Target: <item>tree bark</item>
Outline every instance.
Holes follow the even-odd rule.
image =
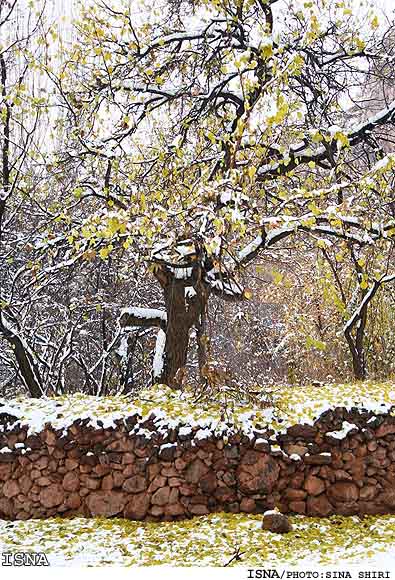
[[[166,336],[163,371],[162,370],[161,382],[168,384],[173,387],[177,386],[174,380],[178,370],[186,366],[189,343],[189,334],[191,327],[191,318],[188,312],[188,306],[185,297],[185,287],[173,281],[164,289],[167,317]]]
[[[355,337],[355,340],[352,335],[352,327],[348,328],[345,333],[345,337],[351,354],[352,360],[354,378],[357,380],[366,380],[367,374],[364,340],[365,336],[365,331],[367,319],[367,309],[368,303],[362,310],[356,324],[358,324]]]
[[[346,339],[351,353],[353,369],[354,378],[357,380],[365,380],[367,375],[366,365],[365,361],[364,350],[359,345],[357,346],[351,336],[346,334]]]
[[[182,386],[177,378],[177,373],[186,366],[190,339],[190,331],[195,327],[198,333],[205,315],[208,296],[208,291],[205,285],[199,281],[193,286],[186,286],[185,280],[180,280],[172,276],[167,276],[166,281],[160,279],[163,289],[167,316],[166,333],[163,368],[160,381],[174,388],[178,388]]]

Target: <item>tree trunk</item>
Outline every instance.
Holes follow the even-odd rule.
[[[0,331],[5,338],[13,348],[18,367],[19,372],[22,379],[32,398],[39,398],[43,396],[43,393],[40,374],[32,356],[21,338],[3,323],[0,318]]]
[[[163,368],[160,381],[174,388],[181,388],[180,380],[176,375],[186,367],[188,353],[190,332],[193,327],[199,329],[205,314],[208,295],[207,290],[202,283],[198,283],[193,287],[186,287],[184,280],[179,280],[172,276],[163,287],[167,317]]]
[[[40,398],[43,396],[43,392],[40,381],[40,378],[38,374],[38,370],[29,352],[27,352],[19,338],[15,337],[13,343],[15,346],[15,354],[20,372],[32,398]]]
[[[352,359],[353,370],[354,378],[357,380],[365,380],[367,375],[363,342],[364,332],[360,331],[357,335],[355,342],[350,332],[346,332],[345,335],[348,344]]]
[[[358,329],[357,327],[355,346],[356,344],[356,357],[353,357],[353,361],[354,375],[357,380],[365,380],[367,376],[364,342],[366,322],[367,318],[366,314],[366,309],[363,310]]]
[[[354,378],[357,380],[365,380],[367,375],[364,354],[363,352],[358,352],[356,349],[355,352],[352,352],[352,358]]]
[[[161,381],[172,386],[177,386],[174,380],[178,370],[186,366],[189,342],[189,334],[191,327],[191,322],[187,307],[187,303],[185,297],[185,287],[173,282],[168,285],[165,289],[165,302],[167,315],[166,336],[163,371],[162,372]]]

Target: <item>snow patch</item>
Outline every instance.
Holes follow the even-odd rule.
[[[343,421],[342,428],[341,430],[337,431],[327,432],[326,434],[331,436],[332,438],[339,439],[344,439],[348,434],[351,430],[356,429],[358,430],[358,426],[357,426],[346,421]]]

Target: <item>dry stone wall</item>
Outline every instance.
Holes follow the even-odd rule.
[[[395,513],[395,418],[390,414],[374,415],[369,412],[337,408],[323,414],[313,425],[293,425],[280,435],[263,428],[256,431],[254,439],[237,432],[228,438],[213,437],[206,439],[197,438],[194,429],[170,428],[166,434],[156,432],[154,415],[141,424],[136,434],[135,426],[142,420],[138,415],[117,422],[115,428],[93,428],[88,425],[88,420],[77,420],[67,430],[55,431],[49,424],[39,434],[29,435],[28,426],[20,425],[15,417],[4,413],[0,417],[0,518],[10,519],[46,518],[56,516],[113,516],[152,521],[179,519],[220,511],[258,513],[277,506],[282,512],[316,516]]]

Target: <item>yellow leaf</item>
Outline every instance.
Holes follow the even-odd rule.
[[[337,131],[334,136],[334,137],[342,147],[346,147],[349,146],[349,140],[347,136],[347,135],[340,131]]]
[[[321,212],[320,207],[319,209],[314,201],[313,201],[308,204],[308,209],[312,212],[314,216],[316,216],[320,215]]]
[[[253,294],[252,290],[248,288],[245,288],[243,293],[244,297],[244,298],[248,300],[252,298]]]
[[[278,285],[282,282],[283,278],[283,274],[279,272],[275,271],[272,271],[272,275],[274,283],[277,285]]]
[[[312,136],[312,140],[314,143],[318,143],[322,141],[323,140],[323,136],[318,132],[315,132]]]
[[[364,290],[368,288],[368,282],[366,278],[364,277],[360,283],[360,288]]]
[[[207,134],[207,138],[211,141],[212,144],[215,144],[216,140],[215,136],[210,130]]]
[[[248,169],[248,174],[251,180],[252,180],[255,175],[257,170],[255,166],[250,166]]]
[[[315,339],[307,335],[306,340],[306,347],[309,348],[315,348],[322,351],[326,350],[326,343],[322,341],[318,340]]]
[[[273,54],[273,49],[272,45],[268,44],[266,44],[266,45],[262,47],[261,52],[262,52],[262,56],[266,59],[270,58]]]
[[[108,256],[113,248],[112,244],[111,246],[110,244],[109,246],[102,248],[99,252],[100,257],[104,260],[107,259]]]

